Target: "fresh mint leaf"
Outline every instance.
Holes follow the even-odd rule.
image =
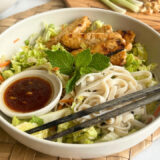
[[[80,74],[83,75],[88,74],[93,72],[93,68],[87,67],[81,67],[80,70]]]
[[[75,64],[76,68],[80,69],[80,67],[85,67],[89,65],[92,60],[92,56],[89,49],[88,49],[86,50],[85,50],[76,55],[75,60]]]
[[[60,68],[60,72],[64,74],[70,75],[73,71],[74,67],[73,69],[74,60],[73,56],[68,52],[60,50],[54,51],[55,52],[48,50],[44,52],[47,54],[49,62],[51,63],[52,67],[58,67]]]
[[[77,80],[80,78],[80,74],[79,71],[75,70],[75,71],[72,77],[71,76],[71,80],[70,78],[67,83],[65,88],[66,92],[67,93],[71,92],[73,89]]]
[[[97,53],[92,56],[92,60],[90,64],[89,63],[89,67],[96,69],[98,71],[100,71],[108,67],[109,65],[110,60],[109,57],[103,55],[101,54]]]
[[[44,124],[44,123],[43,119],[40,118],[36,116],[33,116],[31,120],[29,122],[33,123],[37,123],[39,127],[40,126]]]

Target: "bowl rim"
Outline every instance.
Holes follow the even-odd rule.
[[[97,147],[104,145],[110,145],[114,144],[114,145],[125,142],[132,138],[138,136],[141,132],[141,134],[143,133],[150,128],[153,132],[156,130],[153,130],[153,126],[157,126],[156,129],[158,128],[158,124],[160,123],[160,116],[151,123],[147,125],[143,128],[137,131],[136,132],[126,136],[110,141],[104,142],[95,143],[91,144],[75,144],[63,143],[59,143],[42,139],[37,138],[26,133],[21,131],[15,127],[1,116],[0,117],[0,124],[1,126],[1,122],[9,128],[13,130],[18,134],[27,138],[33,141],[39,142],[41,143],[45,143],[46,145],[62,147],[66,147],[70,148],[73,147],[78,148],[89,149]],[[40,16],[50,14],[52,13],[56,14],[56,13],[65,11],[65,12],[69,11],[69,13],[72,9],[72,11],[77,10],[81,11],[88,10],[101,12],[109,14],[117,15],[121,17],[125,17],[137,23],[139,23],[146,28],[150,29],[150,30],[158,36],[160,37],[160,33],[159,33],[154,29],[153,28],[137,19],[127,15],[125,15],[115,12],[108,10],[97,8],[84,8],[77,7],[73,8],[67,8],[52,10],[40,13],[30,17],[24,19],[18,22],[12,26],[10,27],[0,34],[0,38],[2,36],[9,31],[15,28],[22,23],[31,19],[35,19]],[[145,136],[144,139],[146,138]]]

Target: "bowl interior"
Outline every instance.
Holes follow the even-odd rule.
[[[75,19],[80,17],[83,16],[87,16],[92,20],[100,20],[104,22],[105,24],[109,24],[112,25],[114,30],[120,29],[125,30],[133,30],[136,34],[136,41],[142,43],[145,47],[147,49],[148,55],[148,61],[151,62],[157,63],[158,65],[154,72],[157,80],[160,80],[160,72],[159,74],[160,66],[160,58],[159,60],[160,48],[159,46],[160,42],[160,35],[155,31],[151,28],[144,24],[138,21],[128,17],[115,13],[98,9],[86,9],[81,8],[77,9],[70,9],[53,11],[44,13],[27,19],[23,21],[12,27],[0,35],[0,56],[5,54],[5,57],[9,59],[15,54],[19,51],[19,49],[24,43],[24,42],[31,34],[40,32],[42,28],[42,24],[43,22],[48,23],[52,23],[56,25],[54,26],[58,26],[62,24],[69,23]],[[10,119],[2,113],[0,111],[0,116],[1,116],[5,119],[10,122]],[[17,43],[13,43],[13,41],[18,38],[20,39]]]

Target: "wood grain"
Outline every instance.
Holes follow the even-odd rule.
[[[140,20],[144,22],[145,23],[146,23],[155,29],[159,32],[160,32],[160,14],[156,14],[148,15],[141,13],[139,13],[127,12],[127,15],[131,16]],[[67,6],[70,7],[84,7],[97,8],[110,9],[107,6],[100,2],[100,0],[64,0]]]
[[[5,132],[0,128],[0,160],[81,160],[79,159],[67,159],[56,157],[46,155],[33,150],[19,143],[11,137]],[[2,20],[0,20],[0,33],[17,22],[27,17],[46,11],[59,8],[63,8],[66,6],[65,5],[62,0],[53,0],[48,3],[31,9],[27,11],[20,13],[17,14]],[[107,157],[103,157],[94,159],[91,160],[130,160],[136,155],[143,150],[152,144],[153,141],[159,138],[160,138],[160,127],[159,129],[146,139],[142,142],[133,147],[126,150],[120,153],[115,154]],[[88,7],[92,7],[107,8],[97,0],[83,0],[83,4],[82,5],[82,0],[72,0],[72,5],[70,4],[71,0],[65,0],[65,2],[69,7],[69,5],[73,7],[73,6]],[[135,14],[129,13],[128,14],[134,17],[139,17],[139,19],[149,24],[159,31],[160,31],[160,24],[159,26],[160,18],[160,14],[151,16],[142,15],[140,16]]]

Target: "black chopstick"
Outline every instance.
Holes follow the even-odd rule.
[[[67,122],[90,114],[107,108],[107,109],[111,109],[114,106],[120,104],[124,104],[122,103],[128,102],[135,99],[141,98],[154,93],[160,92],[160,84],[159,84],[152,87],[132,93],[116,99],[106,102],[102,104],[100,104],[91,108],[86,109],[72,114],[56,120],[50,122],[43,125],[26,131],[26,133],[27,133],[31,134],[36,132],[39,131],[52,127],[56,125],[61,124],[65,122]]]
[[[68,129],[61,132],[55,134],[44,139],[48,140],[52,140],[57,138],[62,137],[68,134],[70,134],[74,132],[78,131],[82,129],[87,128],[94,125],[98,124],[118,115],[122,114],[126,112],[131,111],[137,108],[145,105],[150,103],[154,101],[156,101],[160,99],[160,92],[154,94],[138,100],[135,103],[135,101],[129,104],[125,105],[124,106],[114,110],[108,112],[100,116],[98,116],[90,120],[84,122]]]

